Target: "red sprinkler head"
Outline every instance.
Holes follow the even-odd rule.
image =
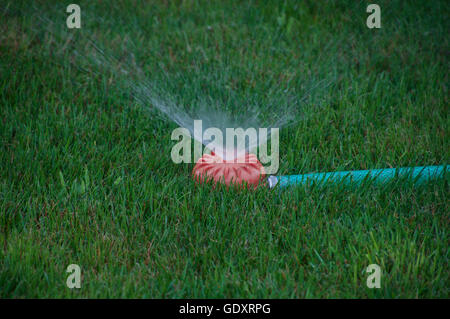
[[[196,164],[193,170],[193,176],[197,181],[202,182],[209,180],[214,180],[215,183],[220,182],[229,186],[233,184],[242,186],[245,181],[250,189],[251,185],[254,188],[263,183],[263,178],[265,174],[264,168],[255,155],[246,153],[245,155],[239,158],[230,160],[225,160],[213,153],[210,154],[206,154],[201,157]]]

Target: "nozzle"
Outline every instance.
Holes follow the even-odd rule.
[[[278,178],[277,177],[272,175],[273,176],[269,176],[267,180],[268,186],[270,189],[274,187],[275,187],[278,182]]]

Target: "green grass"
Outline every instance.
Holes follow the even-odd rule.
[[[194,164],[172,164],[170,135],[176,125],[139,106],[120,86],[120,76],[85,73],[70,63],[71,50],[61,50],[63,42],[54,41],[32,17],[42,12],[59,12],[51,19],[64,30],[65,6],[36,2],[36,12],[25,2],[12,4],[0,16],[0,298],[52,297],[241,298],[348,298],[363,297],[412,298],[449,297],[448,240],[449,216],[449,177],[416,187],[405,179],[380,186],[368,185],[358,188],[330,185],[326,187],[297,187],[281,190],[240,191],[195,184],[190,175]],[[82,30],[68,32],[91,36],[112,52],[122,53],[127,37],[133,39],[136,60],[145,73],[184,106],[194,108],[200,100],[211,100],[232,112],[245,113],[247,105],[258,105],[264,112],[270,104],[303,99],[307,88],[321,79],[332,85],[318,88],[300,110],[296,124],[280,129],[280,174],[406,166],[437,165],[449,162],[448,54],[449,8],[446,1],[380,1],[383,28],[370,30],[365,26],[367,3],[350,1],[305,1],[300,3],[275,1],[184,1],[144,4],[139,1],[102,2],[78,1],[82,9]],[[82,289],[66,288],[67,265],[74,263],[82,267]],[[366,267],[374,262],[382,268],[381,289],[368,289]]]

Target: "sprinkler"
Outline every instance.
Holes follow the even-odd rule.
[[[248,188],[255,188],[264,183],[265,172],[263,166],[254,154],[246,153],[240,157],[234,158],[226,160],[212,152],[209,154],[205,154],[198,160],[193,170],[193,176],[196,181],[201,182],[212,180],[216,183],[219,182],[223,183],[230,187],[231,184],[240,185],[247,184]]]

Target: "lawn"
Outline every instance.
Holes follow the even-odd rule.
[[[67,30],[65,4],[57,1],[0,1],[0,298],[449,298],[448,236],[449,220],[449,176],[418,186],[405,179],[381,185],[364,184],[361,188],[336,185],[246,190],[195,184],[190,175],[195,164],[173,164],[171,132],[178,126],[152,106],[133,99],[128,82],[111,68],[96,68],[88,58],[85,44],[88,37],[119,58],[131,55],[148,80],[182,107],[193,110],[206,103],[243,117],[255,106],[268,118],[276,113],[292,112],[291,124],[280,129],[280,166],[278,175],[343,170],[448,164],[450,158],[448,88],[450,12],[447,1],[380,1],[382,28],[370,30],[366,25],[368,2],[346,1],[77,1],[81,8],[82,26],[80,30]],[[380,289],[369,289],[366,284],[368,265],[378,263],[382,272]],[[82,275],[80,290],[66,287],[69,264],[79,264]],[[72,45],[65,40],[69,34],[79,39]],[[84,52],[77,59],[74,51]]]

